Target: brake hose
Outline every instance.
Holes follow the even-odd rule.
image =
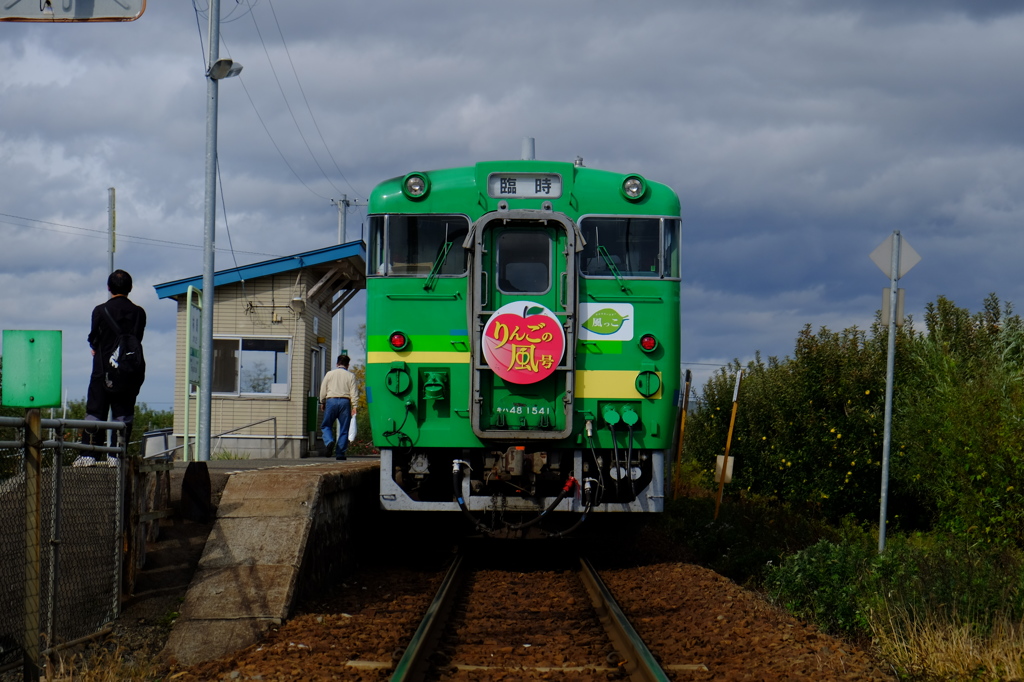
[[[462,481],[461,468],[463,464],[472,471],[470,464],[466,461],[457,459],[453,460],[452,475],[454,494],[456,500],[461,510],[473,523],[475,529],[485,533],[490,534],[490,530],[478,519],[472,513],[469,509],[462,495]]]

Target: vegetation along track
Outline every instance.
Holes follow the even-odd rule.
[[[670,680],[780,680],[860,682],[894,680],[867,652],[824,634],[765,603],[759,596],[702,567],[677,562],[636,565],[622,557],[617,568],[602,568],[601,576]],[[531,680],[607,682],[629,667],[610,654],[615,651],[571,560],[559,560],[557,570],[493,555],[485,566],[472,571],[452,608],[450,627],[439,635],[425,679],[521,682]],[[442,570],[387,566],[368,567],[341,580],[334,589],[305,602],[293,618],[270,632],[261,642],[224,658],[185,670],[173,669],[166,678],[179,682],[218,680],[316,680],[377,681],[391,678],[446,574]],[[417,554],[417,565],[434,563]]]

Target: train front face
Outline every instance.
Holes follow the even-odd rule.
[[[679,201],[673,190],[635,175],[623,175],[558,162],[508,161],[407,175],[384,182],[373,191],[369,204],[368,343],[367,386],[375,445],[381,450],[381,504],[388,510],[461,511],[472,516],[488,515],[490,526],[525,527],[547,517],[594,512],[657,512],[663,509],[666,453],[674,440],[679,384]]]

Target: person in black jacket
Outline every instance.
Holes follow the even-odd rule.
[[[144,367],[136,382],[122,390],[111,390],[107,384],[105,361],[118,345],[119,337],[124,333],[134,333],[138,340],[142,340],[146,323],[146,312],[127,298],[133,287],[131,275],[123,270],[115,270],[108,278],[107,286],[111,296],[108,301],[95,307],[92,313],[91,328],[88,338],[93,357],[93,363],[86,403],[86,420],[107,421],[109,412],[111,420],[124,422],[127,426],[124,433],[125,443],[130,442],[136,400],[144,378]],[[98,429],[86,429],[83,435],[83,444],[106,445],[106,432]]]

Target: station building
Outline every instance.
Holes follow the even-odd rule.
[[[365,245],[358,241],[215,272],[211,425],[211,458],[302,458],[315,451],[320,417],[317,399],[321,379],[334,365],[332,354],[332,319],[365,284]],[[202,289],[202,275],[156,285],[157,297],[177,301],[177,321],[173,445],[184,445],[187,413],[189,433],[195,435],[198,410],[196,390],[187,390],[186,359],[189,351],[188,288]],[[194,459],[194,440],[189,440],[189,459]]]

